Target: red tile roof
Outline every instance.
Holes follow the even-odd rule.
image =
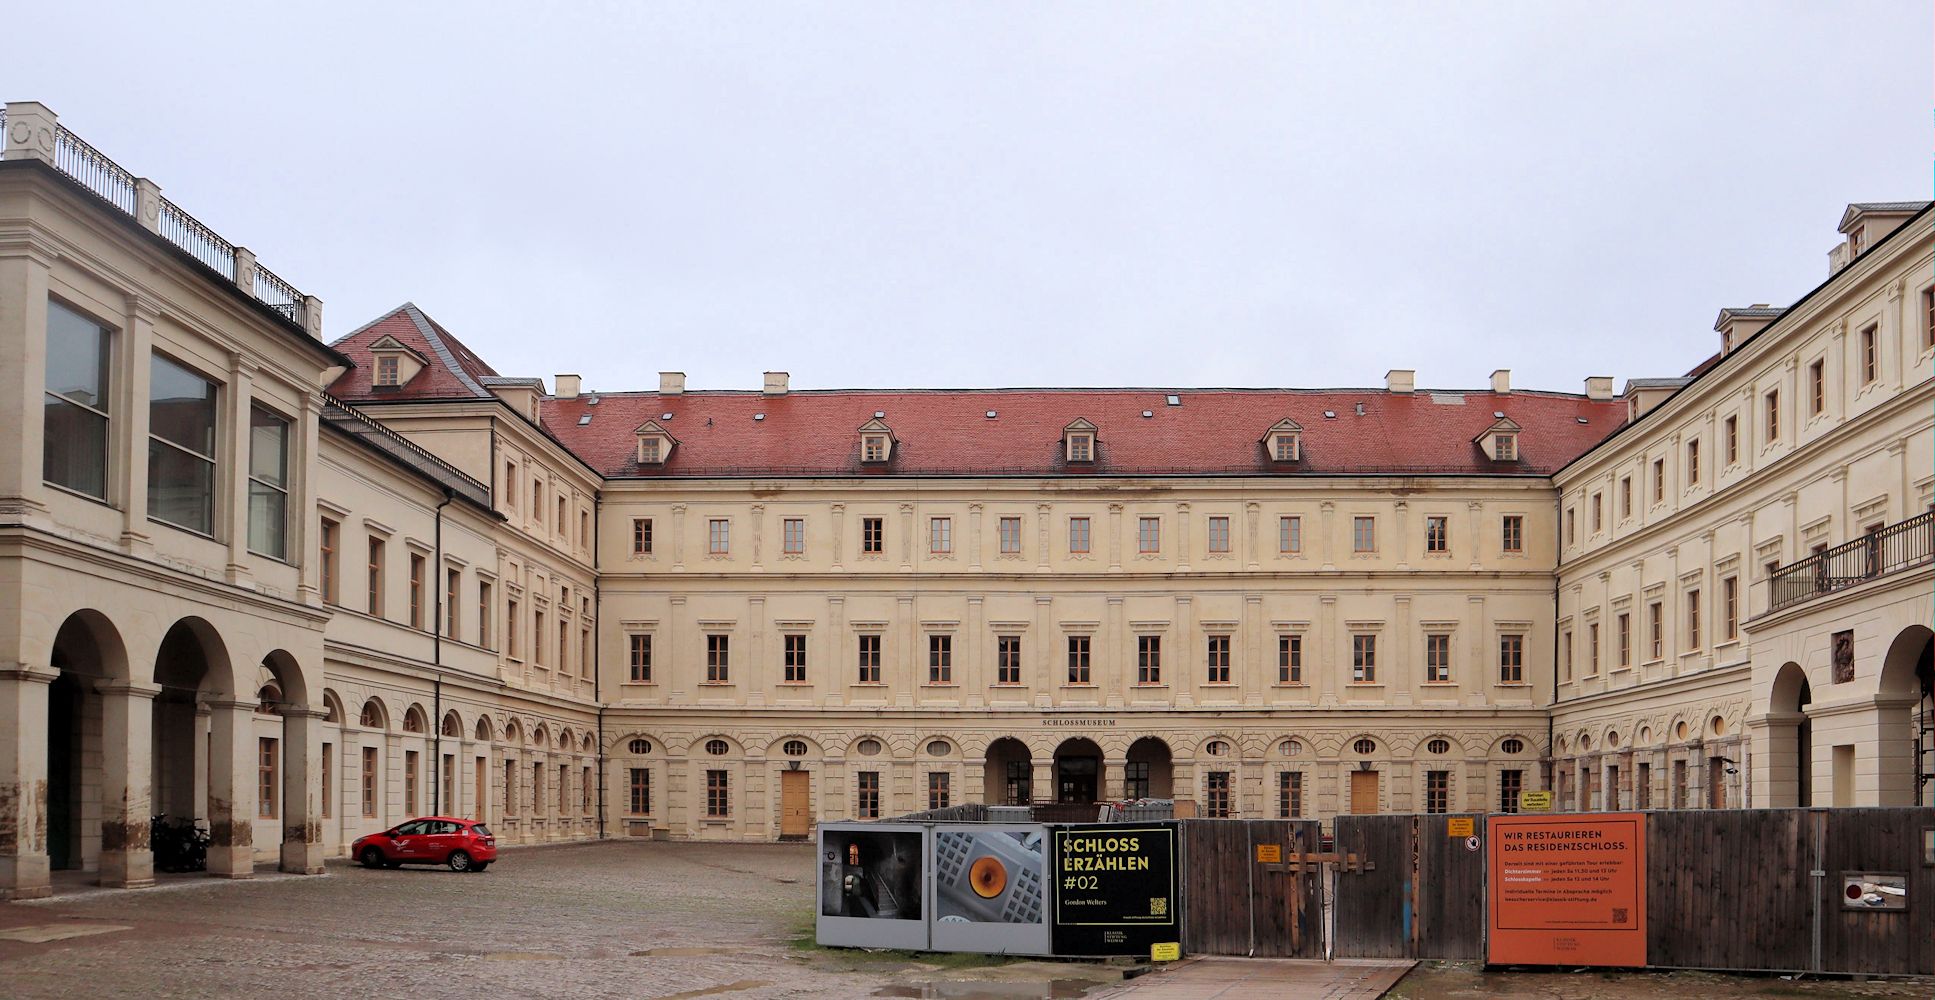
[[[485,362],[412,303],[406,303],[344,337],[331,345],[356,363],[328,388],[336,398],[353,402],[494,397],[480,382],[498,374]],[[428,363],[409,382],[394,388],[375,389],[370,385],[375,367],[369,346],[388,336],[414,351]]]
[[[806,390],[779,396],[730,391],[596,394],[542,401],[543,424],[558,440],[606,477],[966,475],[1547,474],[1614,432],[1625,420],[1624,400],[1592,401],[1577,395],[1536,392],[1333,390],[1261,389],[998,389],[994,390]],[[1497,421],[1497,412],[1520,424],[1519,462],[1492,463],[1473,441]],[[860,463],[858,428],[878,412],[897,438],[892,460],[884,468]],[[1262,441],[1269,428],[1287,416],[1303,426],[1303,461],[1286,466],[1271,460]],[[649,420],[658,421],[678,442],[663,466],[636,463],[635,430]],[[1079,417],[1097,424],[1097,460],[1072,466],[1063,460],[1062,431]],[[1180,406],[1166,405],[1169,392],[1179,395]]]

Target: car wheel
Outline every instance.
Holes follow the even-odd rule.
[[[384,865],[384,859],[379,849],[374,847],[368,847],[362,852],[360,860],[364,867],[374,869]]]
[[[471,856],[466,851],[458,850],[452,852],[447,859],[448,867],[455,872],[465,872],[471,870],[472,864]]]

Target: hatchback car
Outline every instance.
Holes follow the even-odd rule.
[[[358,838],[352,845],[351,854],[367,868],[397,868],[404,864],[445,865],[456,872],[483,871],[496,859],[495,837],[483,822],[449,817],[427,817],[411,820],[386,831]]]

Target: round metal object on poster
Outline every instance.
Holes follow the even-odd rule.
[[[1474,835],[1466,838],[1465,843],[1465,847],[1468,852],[1477,852],[1481,846],[1480,838]]]

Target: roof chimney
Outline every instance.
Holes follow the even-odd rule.
[[[1394,393],[1412,394],[1415,389],[1415,370],[1394,369],[1387,372],[1386,379],[1387,391]]]
[[[1585,390],[1587,398],[1594,401],[1606,401],[1613,399],[1613,390],[1614,378],[1607,376],[1596,376],[1585,378]]]
[[[660,386],[659,391],[661,395],[682,395],[685,391],[686,374],[682,372],[660,372]]]
[[[768,396],[776,396],[788,394],[789,386],[789,373],[781,371],[768,371],[764,373],[763,393]]]
[[[1491,376],[1491,389],[1494,393],[1507,394],[1511,393],[1510,376],[1510,371],[1506,369],[1494,370]]]
[[[573,374],[559,374],[554,377],[554,396],[559,399],[573,399],[579,396],[581,387],[581,376]]]

